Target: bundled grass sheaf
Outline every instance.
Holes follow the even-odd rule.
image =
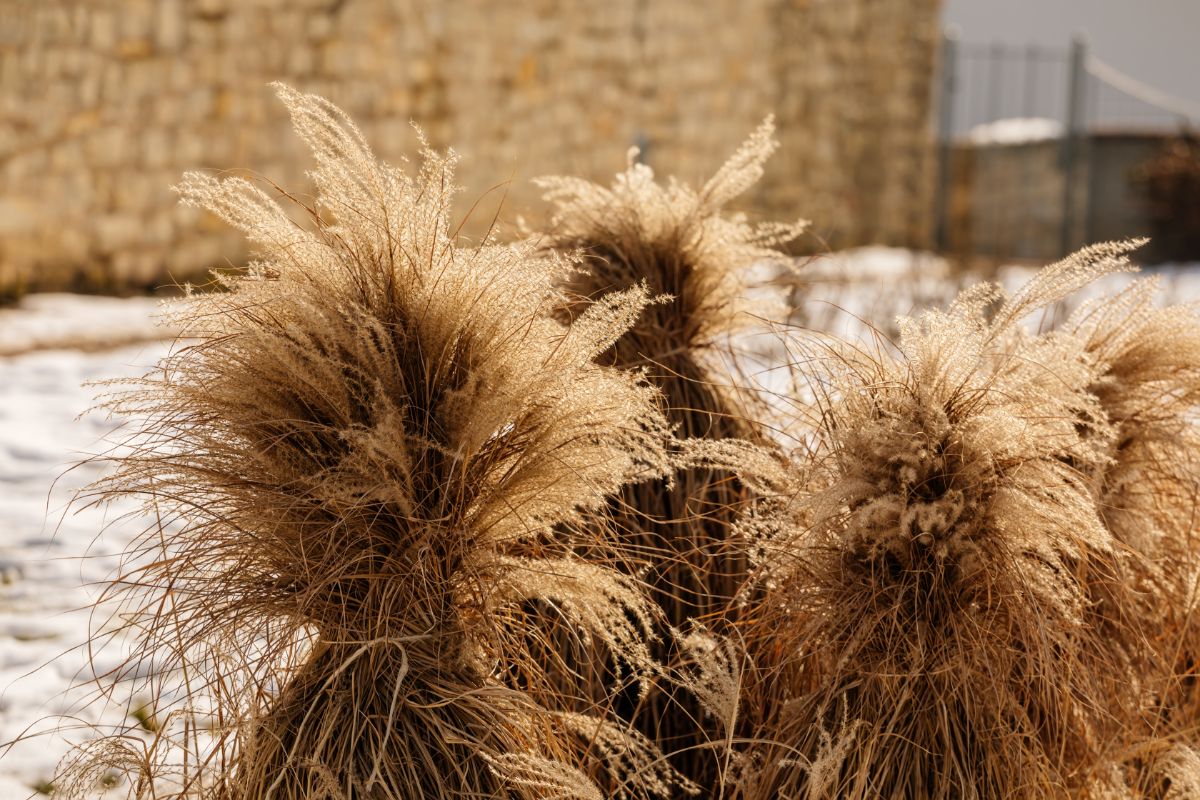
[[[1113,745],[1127,736],[1145,700],[1138,668],[1145,664],[1152,621],[1137,614],[1137,593],[1125,579],[1132,555],[1107,522],[1095,491],[1095,476],[1112,469],[1112,444],[1123,421],[1101,389],[1117,378],[1111,359],[1102,367],[1070,332],[1029,333],[1020,322],[1104,273],[1128,268],[1125,244],[1093,247],[1045,270],[1012,297],[987,284],[964,292],[950,308],[903,320],[895,351],[836,343],[811,361],[824,412],[817,457],[780,466],[768,487],[775,491],[742,525],[763,544],[759,577],[767,595],[749,621],[751,649],[785,654],[751,705],[763,709],[757,767],[740,788],[749,798],[1006,798],[1080,795],[1111,762]]]
[[[800,236],[804,223],[750,225],[743,215],[726,213],[725,206],[761,178],[764,162],[777,149],[772,121],[768,118],[699,191],[674,180],[660,185],[649,166],[634,162],[636,151],[631,151],[629,167],[607,188],[579,178],[544,178],[539,181],[554,209],[549,232],[536,239],[545,251],[562,254],[582,253],[585,267],[569,274],[563,284],[570,300],[559,310],[562,318],[577,318],[615,294],[643,286],[655,299],[601,360],[628,369],[645,370],[665,394],[668,417],[680,439],[761,439],[753,408],[732,386],[723,354],[733,334],[774,311],[761,301],[753,305],[748,291],[756,264],[783,259],[778,247]],[[669,478],[627,485],[613,514],[632,573],[643,568],[654,599],[664,611],[667,624],[686,637],[693,619],[720,628],[731,612],[731,602],[747,578],[745,544],[730,537],[731,524],[748,497],[745,487],[730,471],[699,465],[679,470]],[[674,761],[693,779],[712,786],[719,763],[705,729],[718,727],[690,692],[668,682],[626,714],[669,751],[677,751]],[[675,665],[685,656],[674,636],[666,635],[661,657]]]
[[[261,249],[248,274],[228,281],[227,292],[192,296],[177,311],[184,339],[152,374],[115,394],[110,407],[145,423],[117,453],[115,474],[94,489],[99,498],[140,495],[159,520],[138,544],[112,593],[122,598],[139,657],[185,676],[182,707],[211,703],[218,737],[215,747],[187,745],[177,783],[188,796],[240,798],[597,797],[596,778],[611,796],[671,795],[675,780],[652,745],[597,711],[589,729],[545,678],[547,666],[530,652],[545,625],[532,610],[555,614],[581,638],[600,641],[625,673],[644,681],[652,670],[648,641],[655,614],[634,579],[575,552],[604,553],[608,497],[630,482],[665,475],[667,422],[658,408],[658,392],[639,375],[596,363],[649,301],[645,288],[611,295],[564,326],[551,315],[564,299],[553,283],[574,265],[521,244],[458,244],[449,216],[454,160],[425,148],[417,175],[377,162],[354,123],[328,102],[278,86],[298,133],[314,152],[316,199],[301,226],[268,194],[246,180],[189,173],[178,189],[185,203],[208,209],[245,233]]]
[[[1195,529],[1200,498],[1200,437],[1196,429],[1200,404],[1200,316],[1194,306],[1157,307],[1158,280],[1145,278],[1134,282],[1117,295],[1083,304],[1062,329],[1075,338],[1086,359],[1095,365],[1096,374],[1087,391],[1097,399],[1112,432],[1102,443],[1106,460],[1090,477],[1102,517],[1120,547],[1123,575],[1136,601],[1129,614],[1144,639],[1137,685],[1146,693],[1145,724],[1130,731],[1134,753],[1149,749],[1152,757],[1134,757],[1135,770],[1126,770],[1126,779],[1145,797],[1178,796],[1182,765],[1196,764],[1195,748],[1200,742],[1200,692],[1196,689],[1200,666],[1200,540]],[[1155,752],[1165,744],[1169,745],[1168,770]],[[1176,794],[1159,792],[1165,782]]]

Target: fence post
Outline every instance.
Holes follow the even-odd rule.
[[[1060,249],[1063,256],[1071,252],[1075,245],[1075,231],[1078,215],[1076,186],[1078,179],[1080,160],[1081,142],[1084,131],[1084,99],[1086,87],[1087,42],[1082,36],[1076,35],[1072,40],[1070,50],[1068,96],[1066,128],[1063,138],[1062,163],[1064,182]]]
[[[937,183],[935,194],[934,218],[935,222],[934,243],[938,252],[945,252],[949,245],[948,199],[951,187],[951,162],[957,63],[957,28],[947,28],[943,35],[940,59],[941,82],[937,107],[938,112],[937,131],[938,148]]]

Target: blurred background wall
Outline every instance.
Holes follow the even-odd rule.
[[[782,147],[767,178],[746,204],[754,215],[812,218],[816,235],[837,246],[871,241],[916,247],[928,244],[935,147],[931,133],[932,80],[938,45],[939,0],[613,0],[597,3],[524,0],[114,0],[0,0],[0,294],[37,289],[117,290],[143,288],[196,277],[214,265],[239,263],[247,256],[239,237],[214,220],[178,206],[168,189],[186,168],[242,169],[299,188],[308,157],[289,132],[285,115],[265,84],[278,79],[331,98],[355,117],[380,155],[394,161],[417,149],[408,121],[422,125],[434,145],[462,152],[463,212],[478,200],[468,231],[484,228],[503,202],[503,216],[540,219],[537,192],[526,179],[546,173],[573,173],[604,181],[623,166],[627,149],[636,143],[659,173],[702,180],[726,158],[767,113],[776,113]]]

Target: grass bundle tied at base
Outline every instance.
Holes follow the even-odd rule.
[[[539,181],[554,209],[549,232],[536,239],[546,251],[583,254],[583,268],[569,274],[563,284],[569,300],[560,311],[566,320],[577,317],[617,293],[644,286],[656,300],[600,359],[625,369],[644,370],[665,395],[668,418],[680,439],[758,439],[761,434],[745,401],[732,386],[723,355],[731,336],[776,309],[748,297],[755,266],[784,258],[777,247],[798,237],[804,228],[803,223],[750,225],[742,215],[726,213],[725,206],[757,182],[777,144],[769,118],[699,191],[674,180],[662,186],[648,165],[631,162],[609,188],[576,178],[544,178]],[[680,469],[667,478],[626,485],[612,513],[633,572],[645,567],[645,579],[669,626],[683,633],[696,620],[719,629],[746,577],[745,546],[730,536],[731,523],[748,498],[745,486],[729,471],[701,465]],[[634,709],[625,711],[645,734],[658,741],[687,775],[707,786],[719,781],[710,740],[726,734],[693,697],[667,682]],[[686,650],[668,633],[661,651],[664,661],[677,664]]]
[[[1200,315],[1193,305],[1156,306],[1159,282],[1152,278],[1135,281],[1119,294],[1083,304],[1062,327],[1062,332],[1075,338],[1085,359],[1095,367],[1095,376],[1087,391],[1096,398],[1112,433],[1102,444],[1106,458],[1090,478],[1103,520],[1119,545],[1124,580],[1132,587],[1135,603],[1130,613],[1141,635],[1144,657],[1137,684],[1146,694],[1143,725],[1130,731],[1129,768],[1122,771],[1133,797],[1192,796],[1179,785],[1200,786],[1200,649],[1200,463]]]
[[[160,521],[139,542],[112,593],[122,598],[138,661],[152,662],[158,674],[183,674],[181,708],[211,704],[217,723],[213,747],[166,741],[184,750],[172,780],[191,798],[532,798],[673,796],[681,786],[651,744],[600,712],[581,716],[545,677],[548,666],[532,655],[531,644],[547,625],[530,617],[533,607],[555,615],[581,639],[601,642],[623,672],[644,679],[652,669],[648,643],[654,613],[632,577],[574,554],[605,552],[602,520],[608,498],[629,482],[665,474],[667,424],[658,408],[658,392],[639,376],[595,363],[648,302],[644,289],[613,295],[564,327],[551,313],[563,300],[553,281],[571,265],[522,245],[460,245],[449,222],[454,160],[425,148],[417,175],[377,162],[354,123],[327,101],[278,86],[296,129],[315,154],[316,199],[306,226],[297,225],[270,195],[246,180],[190,173],[179,188],[185,202],[208,209],[244,232],[261,250],[248,275],[230,280],[226,292],[192,296],[178,310],[184,338],[154,372],[114,396],[111,408],[145,422],[116,454],[116,474],[95,488],[99,497],[142,496]],[[161,775],[141,775],[130,786],[152,786]]]
[[[1140,671],[1148,661],[1146,620],[1137,616],[1138,594],[1126,579],[1128,552],[1107,523],[1094,489],[1094,476],[1107,469],[1117,428],[1095,388],[1103,370],[1070,333],[1028,334],[1020,321],[1109,271],[1127,269],[1126,245],[1097,246],[1050,267],[1010,297],[991,284],[965,291],[949,309],[902,320],[896,349],[833,343],[812,356],[823,413],[817,456],[780,468],[764,492],[774,491],[742,525],[762,546],[758,577],[766,595],[746,624],[751,649],[783,653],[778,669],[759,684],[758,757],[739,789],[744,798],[1000,798],[1085,796],[1137,719],[1145,699]]]

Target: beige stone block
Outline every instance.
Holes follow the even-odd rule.
[[[101,97],[103,84],[102,78],[95,69],[90,69],[82,75],[76,85],[76,89],[80,106],[87,108],[98,105]]]
[[[243,249],[235,241],[213,234],[198,236],[193,232],[178,242],[165,254],[165,266],[169,273],[177,279],[202,276],[209,270],[225,266],[230,259]]]
[[[173,138],[173,133],[170,129],[154,126],[146,129],[143,134],[141,144],[142,164],[149,168],[157,168],[166,166],[172,162],[174,157]]]
[[[148,247],[164,250],[174,242],[175,230],[172,218],[166,211],[153,214],[143,228],[142,244]]]
[[[110,254],[135,245],[140,240],[141,226],[138,216],[130,214],[104,214],[95,217],[93,224],[97,249],[101,252]]]
[[[163,93],[169,74],[169,60],[161,57],[145,58],[125,64],[122,73],[123,78],[122,93],[127,100],[138,101],[148,98],[156,98]]]
[[[223,18],[230,11],[229,0],[194,0],[194,12],[199,18],[211,20]]]
[[[181,105],[182,119],[177,121],[202,121],[212,119],[215,114],[217,93],[213,87],[205,86],[196,86],[186,93]]]
[[[118,39],[118,22],[114,12],[107,9],[96,9],[92,14],[90,20],[90,44],[97,51],[109,51],[115,49]]]
[[[327,40],[333,35],[334,23],[332,16],[322,13],[315,13],[307,19],[307,34],[310,40],[317,42],[322,42]]]
[[[25,195],[0,195],[0,237],[9,238],[31,235],[42,223],[46,216],[46,210]]]
[[[182,96],[175,94],[162,94],[154,98],[152,106],[151,118],[144,123],[163,128],[169,128],[180,123],[183,118],[182,110],[183,104]]]
[[[122,0],[119,4],[118,22],[121,39],[136,40],[148,40],[152,37],[155,13],[154,5],[160,0]]]
[[[168,198],[168,184],[160,180],[155,173],[148,173],[135,169],[128,170],[114,186],[114,203],[117,209],[137,215],[142,215],[155,208],[160,207]]]
[[[115,51],[119,59],[127,61],[132,61],[147,58],[153,54],[154,48],[152,43],[149,38],[138,38],[134,39],[124,39],[118,43]]]
[[[152,287],[167,283],[161,252],[136,249],[130,249],[114,253],[112,260],[113,278],[118,285],[126,285]]]
[[[155,11],[154,38],[156,46],[162,51],[174,51],[180,48],[185,44],[187,31],[183,4],[183,0],[157,0]]]
[[[214,149],[212,142],[208,141],[198,128],[191,126],[185,126],[178,129],[175,145],[175,151],[174,156],[177,163],[185,165],[189,168],[199,167],[208,162],[205,157],[206,153]]]
[[[350,42],[342,40],[335,40],[327,43],[321,48],[321,69],[326,75],[343,78],[352,74],[356,71],[358,63],[357,46]]]
[[[310,75],[314,72],[317,62],[315,49],[302,40],[287,48],[284,69],[289,76],[304,77]]]
[[[22,85],[21,77],[19,72],[20,58],[19,54],[14,50],[0,50],[0,87],[10,88]]]
[[[81,143],[76,139],[69,139],[59,143],[50,150],[49,167],[53,171],[61,173],[66,172],[73,172],[80,173],[86,171],[88,167]]]
[[[257,72],[269,75],[278,75],[283,72],[288,61],[290,53],[295,47],[277,36],[271,36],[261,42],[255,49],[259,56],[258,61],[259,67]]]
[[[53,241],[52,247],[57,256],[70,263],[77,264],[84,262],[87,258],[90,247],[90,238],[86,231],[86,227],[81,220],[65,220],[60,216],[57,220],[58,224],[52,233]]]
[[[137,159],[131,157],[134,143],[130,140],[130,132],[119,126],[109,125],[98,129],[84,137],[84,151],[90,163],[97,167],[116,167],[130,165]]]
[[[274,11],[267,16],[271,36],[291,47],[301,46],[306,34],[306,23],[309,13],[302,8],[292,5],[285,4],[283,8]]]
[[[43,149],[21,151],[6,162],[0,162],[0,169],[2,169],[0,185],[17,186],[30,179],[36,179],[46,172],[48,165],[47,153]]]

